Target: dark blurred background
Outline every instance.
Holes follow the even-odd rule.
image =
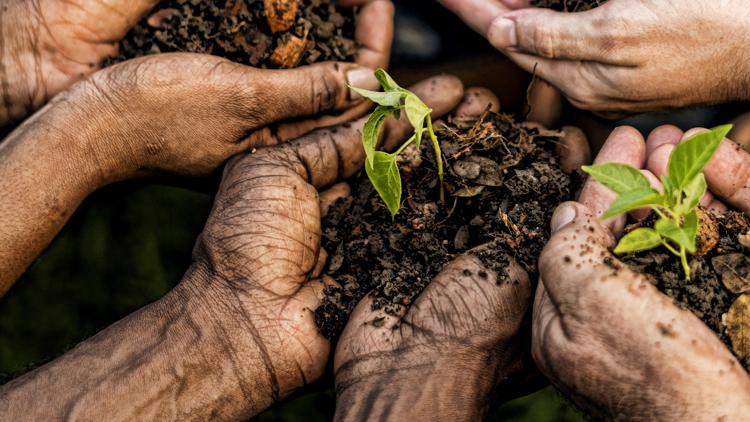
[[[88,198],[49,248],[0,302],[0,371],[3,382],[51,359],[115,321],[162,296],[178,282],[189,263],[192,245],[209,213],[217,180],[202,181],[203,192],[155,183],[135,182],[107,187]],[[392,68],[397,80],[406,84],[437,72],[449,72],[461,76],[467,86],[484,85],[499,93],[505,110],[521,116],[525,111],[524,101],[530,79],[452,16],[433,1],[397,1],[396,38]],[[498,406],[489,420],[518,421],[579,421],[585,419],[550,387],[529,396]],[[326,421],[331,419],[335,404],[331,380],[327,378],[258,417],[262,421]],[[663,122],[676,123],[684,128],[729,121],[745,107],[737,105],[691,110],[679,113],[640,116],[626,120],[645,131]],[[564,120],[584,126],[597,145],[615,123],[597,119],[586,113],[564,111]]]

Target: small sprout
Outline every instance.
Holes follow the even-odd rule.
[[[396,215],[400,208],[402,192],[402,187],[400,173],[397,163],[397,158],[407,147],[414,142],[419,149],[425,130],[428,134],[435,152],[440,183],[440,199],[444,201],[443,180],[443,167],[441,151],[438,140],[433,130],[431,114],[432,110],[415,94],[401,87],[381,68],[374,73],[385,92],[378,92],[349,87],[362,96],[369,99],[378,105],[370,116],[363,129],[362,140],[366,156],[365,169],[372,184],[387,206],[392,216]],[[378,140],[386,119],[390,116],[399,117],[403,109],[414,130],[414,135],[392,153],[377,150]]]
[[[624,236],[614,250],[615,254],[624,254],[645,251],[662,246],[680,258],[686,279],[690,281],[690,270],[686,255],[696,253],[696,242],[699,226],[699,220],[696,208],[707,190],[707,185],[703,172],[704,168],[713,156],[733,126],[724,125],[707,132],[696,135],[676,146],[669,160],[667,174],[660,179],[664,187],[663,194],[652,188],[649,181],[639,170],[624,164],[613,163],[583,167],[583,170],[600,183],[619,195],[612,205],[600,218],[604,220],[621,215],[640,208],[651,208],[659,218],[652,228],[639,228]]]

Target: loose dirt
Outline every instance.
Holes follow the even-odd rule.
[[[451,118],[437,129],[445,160],[446,176],[446,201],[440,202],[435,157],[428,141],[423,142],[421,154],[407,149],[401,168],[404,185],[403,207],[393,220],[365,175],[361,174],[352,180],[352,198],[335,203],[323,223],[323,246],[330,254],[325,271],[342,286],[328,288],[323,304],[314,312],[320,331],[331,340],[341,332],[353,307],[369,293],[374,298],[373,307],[394,315],[411,303],[447,262],[479,245],[489,245],[476,254],[497,273],[499,282],[507,280],[507,263],[514,258],[535,279],[537,258],[548,238],[548,222],[557,204],[570,198],[579,184],[578,176],[570,176],[561,171],[555,154],[556,136],[523,129],[508,116],[487,111],[480,120]]]
[[[345,8],[336,6],[334,0],[227,0],[214,2],[193,0],[166,0],[160,2],[151,13],[139,22],[121,42],[119,55],[106,64],[111,64],[144,55],[171,52],[192,52],[216,55],[241,63],[264,68],[289,68],[328,60],[353,61],[358,47],[354,37],[356,8]]]
[[[591,9],[597,7],[606,2],[606,0],[531,0],[531,6],[538,7],[548,8],[560,11],[571,12],[579,12]]]
[[[717,245],[703,256],[693,256],[689,261],[692,277],[690,281],[685,280],[679,258],[662,249],[625,256],[622,260],[632,268],[648,275],[657,288],[673,299],[678,306],[691,311],[702,320],[730,347],[746,369],[750,371],[750,310],[747,305],[750,301],[750,244],[747,233],[750,228],[750,221],[744,214],[737,212],[729,212],[723,215],[714,215],[719,236]]]

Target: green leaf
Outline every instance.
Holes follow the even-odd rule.
[[[696,244],[699,225],[699,221],[697,213],[693,211],[684,217],[683,229],[690,240],[690,244],[686,248],[691,254],[695,253],[697,248],[697,244]]]
[[[402,98],[406,95],[405,93],[392,91],[388,92],[380,92],[367,90],[349,86],[351,90],[381,106],[396,107],[400,107]]]
[[[639,228],[629,233],[622,238],[613,252],[618,255],[649,250],[661,245],[661,238],[657,232],[650,228]]]
[[[668,166],[668,176],[676,189],[683,189],[697,174],[702,172],[705,166],[713,156],[723,140],[732,128],[732,125],[724,125],[713,129],[708,132],[698,134],[683,142],[677,145],[671,155]]]
[[[694,253],[696,249],[694,232],[685,228],[678,226],[671,220],[662,218],[655,223],[654,228],[661,236],[672,241],[676,244],[685,248],[689,253]],[[697,215],[695,218],[696,232],[697,230]],[[686,217],[686,223],[688,223],[688,218]]]
[[[628,212],[634,210],[648,206],[656,207],[664,205],[664,199],[662,194],[651,188],[641,189],[621,194],[612,204],[608,210],[599,219],[605,220]]]
[[[365,164],[366,173],[374,187],[387,206],[392,216],[396,215],[400,208],[402,189],[400,174],[397,163],[396,155],[389,154],[381,151],[375,151],[372,164],[368,160]]]
[[[677,212],[682,215],[687,214],[697,206],[707,190],[707,184],[703,173],[699,173],[687,184],[683,190],[684,194],[684,197],[681,204],[676,207]]]
[[[676,203],[675,192],[674,193],[675,188],[671,185],[673,184],[667,175],[663,175],[660,179],[663,186],[665,200],[669,201],[665,204],[668,207],[672,207]]]
[[[388,116],[394,114],[394,109],[390,107],[378,106],[369,117],[363,128],[362,136],[362,140],[367,162],[372,166],[381,130]]]
[[[421,145],[421,141],[424,130],[425,119],[433,111],[423,103],[415,94],[410,93],[406,95],[404,109],[408,119],[415,131],[417,147],[418,149]]]
[[[638,170],[628,165],[617,163],[608,163],[599,165],[585,166],[582,167],[583,171],[592,176],[595,180],[616,193],[621,194],[637,190],[646,189],[651,187],[648,179]]]
[[[375,70],[375,77],[379,82],[386,92],[391,91],[401,91],[402,89],[391,77],[383,68]]]

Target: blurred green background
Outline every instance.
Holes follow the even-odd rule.
[[[210,211],[213,196],[180,188],[139,182],[112,186],[99,191],[85,201],[53,243],[0,302],[0,369],[4,381],[61,354],[72,346],[140,307],[161,297],[177,283],[189,264],[192,246]],[[326,379],[257,418],[262,421],[327,421],[331,419],[335,403],[331,379]],[[582,418],[550,388],[530,396],[508,403],[496,410],[490,420],[517,421],[578,421]]]

